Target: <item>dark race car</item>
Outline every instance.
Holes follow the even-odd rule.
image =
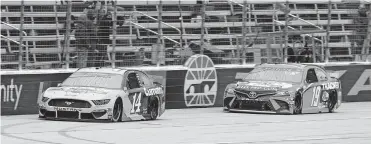
[[[232,83],[227,86],[224,93],[223,107],[224,111],[239,112],[279,113],[292,114],[311,113],[332,112],[340,106],[342,93],[341,92],[341,84],[338,78],[332,77],[329,72],[326,72],[324,68],[315,65],[293,64],[263,64],[258,66],[257,66],[250,72],[245,74],[242,80],[235,83]]]

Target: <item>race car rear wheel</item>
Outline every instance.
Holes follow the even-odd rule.
[[[158,115],[158,101],[159,100],[155,99],[153,100],[152,100],[149,107],[150,119],[153,120],[157,119]]]
[[[302,104],[303,106],[302,100],[302,96],[299,94],[297,94],[294,100],[293,114],[301,114],[302,112]]]
[[[337,102],[337,92],[336,91],[332,91],[330,94],[329,98],[328,105],[327,104],[330,113],[334,112],[335,111],[335,107]]]
[[[122,106],[122,101],[121,99],[117,99],[114,105],[113,110],[112,122],[116,122],[121,121],[122,109],[123,109]]]

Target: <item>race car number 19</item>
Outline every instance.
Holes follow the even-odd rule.
[[[313,96],[311,106],[314,107],[318,106],[319,99],[322,87],[321,89],[321,86],[316,86],[318,87],[314,87],[313,92]]]

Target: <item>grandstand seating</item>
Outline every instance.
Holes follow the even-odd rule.
[[[66,6],[59,1],[46,1],[44,4],[36,1],[25,1],[25,23],[23,28],[28,34],[32,31],[36,31],[37,35],[30,35],[23,37],[23,41],[27,41],[31,62],[36,63],[43,62],[58,63],[63,60],[61,54],[64,41],[64,36],[66,16]],[[237,5],[226,3],[219,3],[217,4],[208,4],[206,14],[209,18],[205,24],[205,39],[218,49],[224,50],[228,52],[237,49],[238,37],[242,37],[242,8]],[[356,35],[354,27],[354,18],[357,14],[357,7],[352,7],[342,4],[333,4],[329,47],[330,47],[332,57],[352,57],[352,45],[350,39],[351,36]],[[195,23],[191,21],[196,1],[181,1],[182,12],[178,11],[178,1],[174,2],[168,1],[164,2],[162,17],[163,21],[181,30],[185,35],[181,36],[168,26],[163,25],[163,35],[178,41],[181,37],[188,44],[191,40],[200,40],[200,23]],[[276,19],[280,22],[285,23],[283,11],[273,10],[273,4],[268,4],[260,5],[256,4],[248,6],[251,10],[246,24],[250,37],[250,41],[254,39],[255,42],[260,42],[253,45],[252,49],[263,49],[267,47],[265,43],[266,36],[259,36],[255,38],[253,35],[260,34],[256,31],[267,32],[275,32],[283,30],[283,25],[272,21]],[[135,51],[139,48],[145,48],[146,51],[151,51],[153,45],[157,37],[138,27],[126,23],[124,26],[118,27],[116,37],[117,43],[115,50],[121,52],[131,52]],[[290,4],[291,13],[320,27],[326,29],[328,22],[327,17],[328,9],[326,4],[317,4]],[[128,16],[134,11],[139,11],[151,16],[157,18],[158,14],[158,10],[154,2],[143,0],[128,3],[124,1],[118,1],[118,5],[123,7],[128,11],[122,12],[117,12],[117,16]],[[1,20],[19,28],[20,6],[20,1],[1,1]],[[134,14],[134,20],[144,27],[157,32],[158,26],[157,22],[140,15]],[[1,24],[1,34],[19,42],[19,32],[8,26]],[[319,30],[303,21],[295,20],[290,21],[289,25],[299,30]],[[1,55],[6,55],[6,48],[16,51],[18,47],[10,42],[2,41]],[[77,16],[82,15],[83,7],[81,3],[73,3],[72,15]],[[271,48],[276,50],[276,56],[278,59],[280,53],[278,49],[282,47],[281,40],[274,38]],[[261,59],[266,59],[262,52],[254,50],[255,63],[259,63]],[[324,40],[327,32],[310,34],[317,38]],[[76,50],[73,44],[75,39],[73,33],[70,38],[72,46],[67,50],[72,53]],[[16,58],[9,61],[2,59],[2,64],[15,64]],[[112,44],[107,49],[108,60],[111,60]],[[170,41],[165,40],[165,47],[171,47],[175,44]],[[185,22],[181,24],[179,18],[180,14]],[[289,42],[289,46],[295,47],[295,44]],[[111,34],[110,39],[114,39]]]

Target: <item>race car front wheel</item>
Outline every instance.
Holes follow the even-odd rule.
[[[302,96],[299,94],[297,94],[294,100],[293,114],[301,114],[302,112]]]
[[[157,119],[158,115],[158,101],[159,100],[155,99],[151,101],[149,109],[150,117],[151,120],[153,120]]]
[[[332,91],[330,94],[328,104],[328,108],[330,113],[331,113],[335,111],[335,107],[337,102],[337,92],[336,91]]]
[[[116,122],[121,121],[122,109],[122,103],[121,99],[117,99],[114,105],[113,111],[112,122]]]

